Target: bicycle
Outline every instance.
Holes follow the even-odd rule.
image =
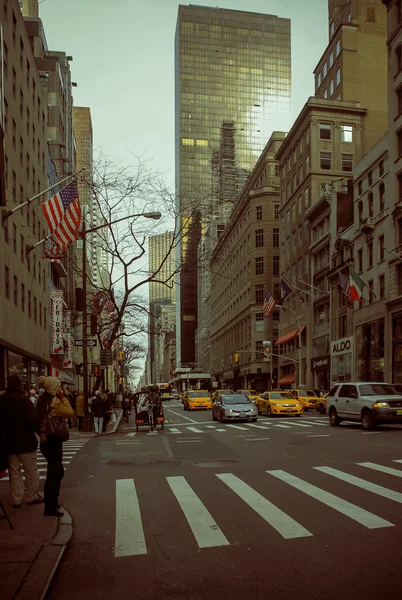
[[[153,432],[155,423],[154,424],[154,419],[153,410],[154,406],[153,403],[149,402],[148,405],[148,419],[150,427],[151,432]]]

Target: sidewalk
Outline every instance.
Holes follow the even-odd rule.
[[[42,600],[46,593],[56,573],[59,564],[71,539],[73,531],[72,518],[63,507],[64,517],[60,518],[43,516],[43,504],[29,506],[24,503],[21,509],[13,509],[7,483],[0,480],[0,498],[15,529],[10,529],[6,519],[0,519],[0,600]],[[74,428],[70,433],[70,439],[76,439],[100,437],[93,433],[80,433]],[[116,424],[103,435],[110,435],[117,431],[122,415],[121,409],[116,409],[117,419]]]

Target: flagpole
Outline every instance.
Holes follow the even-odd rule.
[[[297,323],[298,331],[298,339],[299,343],[298,354],[298,386],[302,386],[302,371],[301,342],[301,337],[300,320],[298,315],[295,310],[289,307],[277,304],[276,306],[285,310],[289,310],[290,311],[295,315]]]
[[[54,188],[63,183],[72,177],[76,177],[79,173],[85,170],[85,168],[81,168],[81,169],[74,173],[66,177],[58,182],[54,184],[22,203],[16,206],[12,209],[7,211],[3,211],[2,220],[2,224],[11,216],[16,212],[26,206],[29,205],[36,199],[50,191]]]
[[[302,280],[297,280],[301,283],[315,290],[320,292],[322,294],[326,294],[326,292],[325,291]],[[308,292],[303,292],[306,293]]]
[[[39,241],[33,245],[26,245],[26,248],[25,253],[27,257],[30,253],[32,251],[37,247],[41,245],[51,238],[53,234],[49,234],[48,236]]]

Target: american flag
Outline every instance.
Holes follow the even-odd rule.
[[[349,281],[342,273],[338,272],[338,274],[343,293],[344,298],[346,303],[349,308],[353,308],[354,304],[352,298],[351,299],[350,283]]]
[[[77,180],[76,179],[42,205],[43,212],[52,235],[52,240],[59,251],[66,251],[69,245],[72,241],[80,238],[80,231],[82,220],[82,214],[78,192]]]
[[[276,304],[276,302],[273,297],[272,297],[268,291],[265,292],[265,293],[263,305],[262,305],[265,317],[269,317]]]

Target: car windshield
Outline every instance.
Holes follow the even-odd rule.
[[[243,395],[234,394],[228,396],[224,395],[222,396],[222,400],[224,404],[228,405],[233,404],[242,404],[251,403],[250,400]]]
[[[270,393],[270,399],[293,399],[293,396],[289,395],[291,394],[283,393]]]
[[[360,394],[362,396],[390,395],[399,395],[399,392],[391,385],[378,383],[380,384],[367,384],[359,386]]]
[[[310,390],[302,390],[299,392],[300,396],[307,397],[316,397],[316,395],[314,391]]]
[[[189,395],[191,397],[203,397],[208,396],[208,392],[204,391],[199,391],[195,392],[190,392]]]

